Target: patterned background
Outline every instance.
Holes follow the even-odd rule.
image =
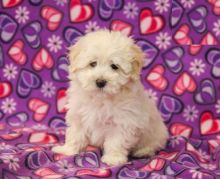
[[[0,0],[0,178],[16,179],[22,177],[26,179],[33,178],[96,178],[142,178],[163,179],[176,177],[181,178],[220,178],[220,155],[219,151],[220,139],[220,82],[220,0],[87,0]],[[66,48],[75,42],[77,38],[89,32],[101,28],[108,28],[114,30],[119,30],[126,34],[131,35],[142,48],[149,58],[145,60],[145,65],[142,71],[141,78],[148,94],[156,101],[171,135],[166,148],[151,158],[133,159],[127,164],[122,166],[110,167],[100,162],[101,150],[89,147],[88,152],[72,157],[67,157],[52,153],[50,149],[52,145],[64,142],[65,124],[64,117],[65,91],[68,86],[67,71],[68,61],[66,57]]]

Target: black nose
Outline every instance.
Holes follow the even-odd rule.
[[[96,81],[96,85],[98,88],[102,88],[106,86],[105,85],[107,84],[107,81],[102,79],[97,79]]]

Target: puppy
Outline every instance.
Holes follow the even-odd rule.
[[[77,154],[84,150],[89,145],[97,146],[104,149],[102,159],[103,162],[110,165],[116,165],[125,163],[128,159],[128,155],[131,154],[136,157],[150,156],[154,154],[156,150],[164,147],[168,137],[168,132],[158,111],[153,101],[148,98],[140,81],[140,74],[143,63],[144,55],[140,48],[136,45],[132,39],[118,32],[103,30],[92,32],[80,38],[76,44],[70,47],[69,56],[70,63],[69,68],[69,72],[70,86],[67,92],[68,99],[66,119],[67,127],[65,139],[65,144],[62,146],[57,146],[52,149],[54,152],[69,155]]]

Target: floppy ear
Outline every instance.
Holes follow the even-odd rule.
[[[143,66],[144,62],[144,54],[140,47],[136,45],[134,45],[130,48],[132,48],[132,52],[134,56],[134,58],[132,62],[132,78],[135,80],[139,80],[141,70]]]
[[[68,54],[69,64],[70,62],[69,68],[69,72],[75,72],[77,68],[77,57],[80,53],[81,49],[80,48],[79,42],[76,43],[76,44],[69,47],[68,52],[69,50]]]

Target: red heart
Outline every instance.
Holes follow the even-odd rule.
[[[179,29],[178,29],[174,35],[174,39],[178,44],[185,45],[190,45],[192,44],[192,40],[190,36],[189,38],[189,26],[186,24],[182,24],[184,25],[181,25]]]
[[[47,19],[47,26],[49,30],[53,31],[57,29],[60,25],[61,21],[62,23],[63,14],[61,12],[54,8],[49,6],[44,6],[41,10],[41,15],[46,21]]]
[[[66,110],[65,106],[67,103],[66,89],[60,89],[59,91],[58,89],[57,96],[57,109],[58,113],[63,113],[67,112],[67,108]]]
[[[205,112],[201,115],[200,122],[200,131],[202,135],[208,135],[215,134],[220,132],[220,119],[214,119],[213,114],[210,112]]]
[[[12,91],[12,87],[10,83],[8,82],[0,82],[0,99],[6,97],[10,95]]]
[[[21,40],[17,40],[17,42],[16,40],[10,48],[8,52],[9,56],[18,64],[22,65],[26,63],[27,57],[27,56],[24,52],[23,50],[24,46],[24,42]]]
[[[85,21],[89,19],[93,16],[93,11],[92,6],[91,6],[87,4],[82,5],[81,1],[79,0],[71,0],[70,3],[70,20],[73,22],[81,22]]]
[[[52,134],[50,134],[46,132],[35,132],[31,134],[30,133],[29,140],[28,139],[29,143],[44,144],[54,144],[58,142],[58,140],[56,136]]]
[[[140,30],[141,34],[148,35],[146,34],[154,33],[159,31],[163,28],[165,23],[164,24],[164,20],[162,16],[156,15],[158,16],[153,15],[151,10],[147,8],[143,9],[140,13]]]
[[[186,91],[192,92],[195,91],[196,87],[196,83],[195,81],[188,73],[184,72],[178,77],[178,78],[175,84],[174,85],[174,91],[177,95],[181,95]]]
[[[148,164],[141,168],[140,167],[140,171],[149,171],[147,172],[157,171],[161,170],[165,164],[165,160],[164,159],[156,158],[152,160],[148,163]]]
[[[39,121],[43,120],[46,116],[49,110],[49,104],[41,100],[36,98],[32,98],[29,102],[28,105],[29,109],[33,112],[34,112],[33,119],[37,121]]]
[[[163,75],[165,71],[164,67],[162,65],[158,65],[154,67],[150,72],[146,78],[147,81],[153,86],[157,89],[159,90],[163,90],[167,87],[168,83],[166,78],[164,77],[163,76]]]
[[[132,30],[132,25],[126,22],[119,20],[113,20],[110,26],[111,28],[111,30],[118,31],[120,31],[124,34],[128,36],[131,34]]]
[[[20,4],[22,0],[2,0],[2,5],[4,8],[8,8],[13,7],[19,4],[19,2]]]
[[[33,68],[36,70],[40,70],[44,67],[48,68],[49,69],[53,67],[54,63],[53,59],[49,52],[44,48],[41,48],[36,55],[32,63]]]
[[[181,123],[173,123],[170,127],[171,134],[174,136],[183,136],[187,138],[189,138],[191,136],[192,132],[192,127],[189,126]]]

